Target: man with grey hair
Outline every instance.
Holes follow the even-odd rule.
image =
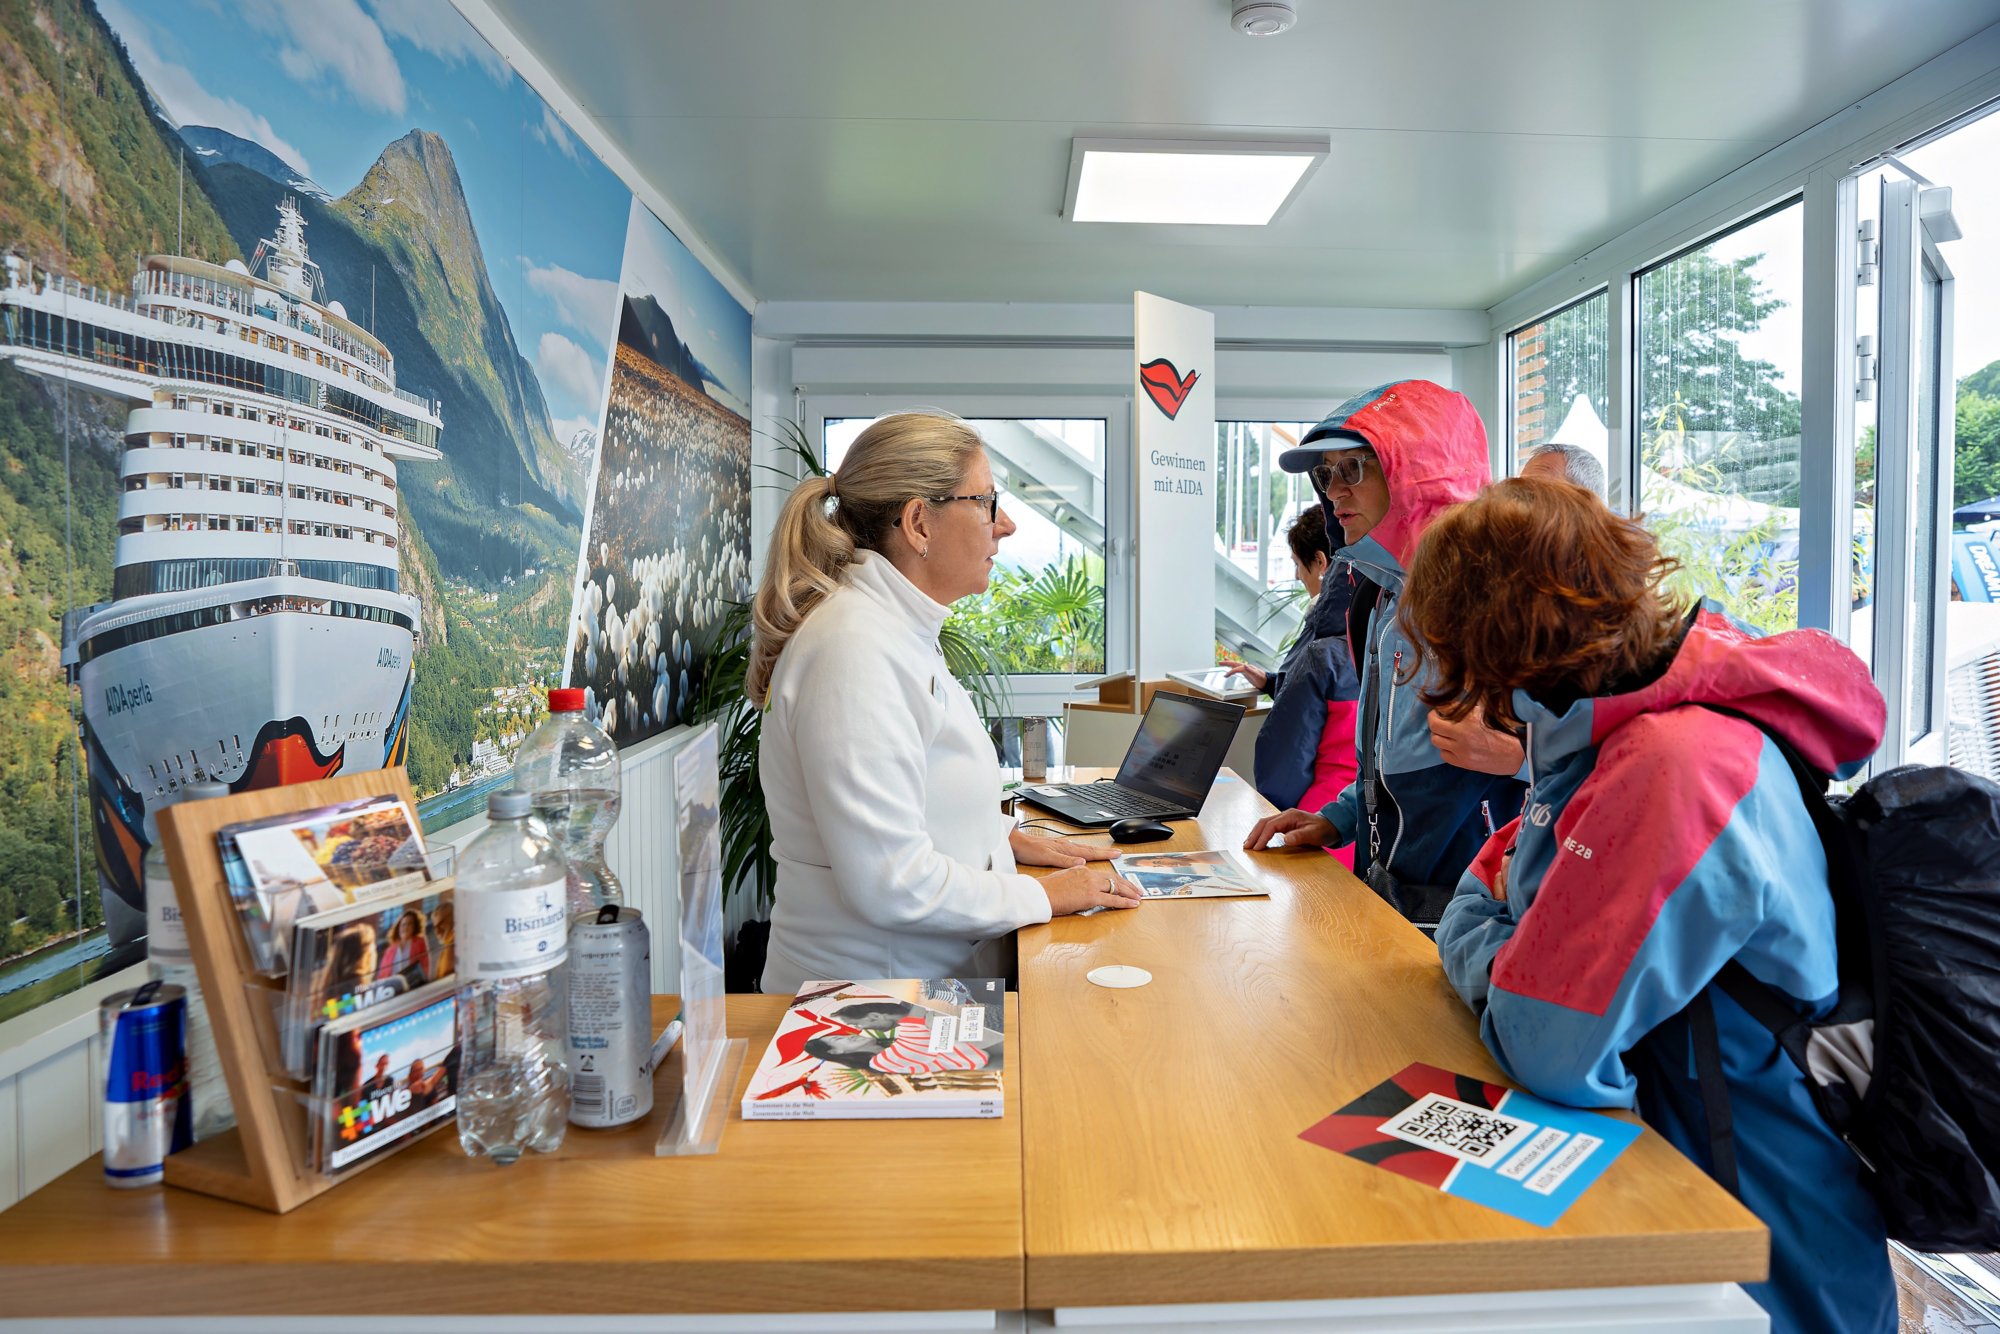
[[[1536,446],[1523,464],[1520,473],[1522,477],[1542,477],[1559,478],[1591,490],[1603,500],[1607,493],[1605,470],[1602,463],[1580,446],[1550,443]]]

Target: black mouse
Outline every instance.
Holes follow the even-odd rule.
[[[1159,821],[1142,818],[1120,819],[1109,826],[1108,832],[1114,843],[1125,844],[1151,842],[1171,838],[1173,833],[1169,826]]]

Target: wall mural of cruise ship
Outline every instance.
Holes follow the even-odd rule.
[[[61,661],[79,688],[99,875],[108,932],[115,947],[145,933],[140,858],[154,836],[152,813],[187,782],[214,778],[240,791],[400,763],[405,740],[420,603],[399,590],[396,459],[439,459],[440,405],[396,387],[393,354],[325,294],[294,199],[280,202],[276,228],[247,265],[156,254],[142,260],[129,297],[84,286],[9,253],[0,294],[0,360],[128,401],[112,599],[65,616]]]

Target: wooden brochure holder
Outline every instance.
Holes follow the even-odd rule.
[[[284,1214],[392,1154],[375,1155],[332,1179],[306,1167],[311,1136],[306,1109],[282,1071],[268,1070],[258,1026],[273,1023],[270,1006],[257,1014],[255,994],[268,990],[275,1001],[284,983],[258,975],[228,890],[215,834],[224,826],[384,794],[402,797],[414,814],[416,806],[405,770],[399,767],[173,805],[159,812],[158,827],[172,875],[236,1119],[236,1128],[166,1158],[165,1180],[170,1185]]]

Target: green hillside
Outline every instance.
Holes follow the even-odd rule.
[[[115,457],[102,448],[97,413],[121,411],[75,391],[70,398],[74,424],[66,487],[63,434],[49,404],[49,390],[9,365],[0,364],[0,716],[8,720],[0,730],[0,958],[31,948],[52,937],[102,920],[85,816],[82,894],[78,896],[72,819],[73,771],[78,738],[71,711],[72,694],[58,661],[64,608],[108,597],[116,532]],[[65,527],[74,538],[75,565],[66,558]],[[81,923],[74,903],[81,897]]]
[[[1953,505],[1962,505],[2000,495],[2000,359],[1958,381],[1955,416]]]
[[[87,283],[118,291],[128,290],[138,255],[175,249],[180,144],[169,128],[151,114],[147,96],[121,45],[92,8],[78,0],[0,0],[0,101],[0,244]],[[218,262],[240,255],[218,216],[197,188],[196,163],[188,161],[183,251]]]

